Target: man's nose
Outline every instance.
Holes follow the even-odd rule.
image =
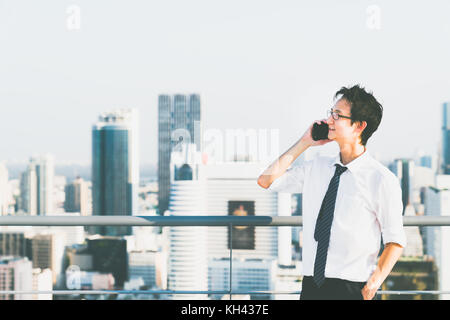
[[[326,120],[327,124],[329,125],[334,123],[334,120],[331,114]]]

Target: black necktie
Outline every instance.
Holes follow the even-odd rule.
[[[336,163],[336,171],[330,182],[326,193],[322,203],[316,223],[314,238],[318,242],[314,267],[314,280],[318,287],[322,285],[325,279],[325,268],[329,244],[331,227],[333,219],[337,192],[339,184],[340,175],[347,170],[347,167],[343,167]]]

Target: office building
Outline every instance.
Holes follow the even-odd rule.
[[[276,259],[265,260],[251,258],[253,259],[233,259],[232,264],[232,291],[244,291],[248,292],[257,291],[273,291],[275,287],[276,279],[278,269]],[[222,258],[220,259],[211,259],[209,262],[209,291],[228,291],[230,287],[230,263],[229,258]],[[255,292],[249,294],[252,299],[269,299],[273,296],[270,294],[259,294]],[[218,295],[214,294],[212,299],[220,299],[223,294]]]
[[[102,273],[111,273],[115,280],[115,284],[117,288],[123,288],[124,282],[128,280],[128,267],[127,244],[126,240],[120,237],[104,236],[92,236],[87,239],[87,252],[92,256],[93,270]]]
[[[388,276],[381,286],[381,290],[386,291],[438,291],[438,274],[435,261],[431,259],[424,259],[424,257],[417,257],[411,258],[401,257],[396,263]],[[436,300],[439,295],[432,295],[428,294],[420,295],[400,295],[393,294],[389,295],[382,295],[381,300]]]
[[[36,171],[34,166],[29,164],[26,171],[21,174],[20,185],[20,199],[19,210],[26,213],[30,215],[37,215],[37,178]]]
[[[62,283],[64,279],[63,274],[63,260],[65,245],[64,247],[65,235],[60,232],[45,233],[37,234],[31,237],[31,257],[34,268],[39,268],[43,270],[48,268],[52,270],[52,281],[54,286],[61,287]]]
[[[249,216],[266,215],[270,216],[291,214],[291,197],[287,194],[278,194],[261,189],[255,182],[260,170],[259,164],[250,162],[231,162],[220,164],[203,164],[200,154],[195,152],[195,148],[185,148],[182,153],[174,152],[172,156],[172,179],[169,209],[170,215],[178,216],[225,215]],[[276,259],[283,265],[291,265],[291,228],[280,228],[245,226],[233,226],[231,230],[227,227],[171,227],[169,235],[169,272],[168,287],[172,290],[189,290],[206,291],[208,286],[208,264],[211,259],[217,259],[228,258],[232,247],[234,259],[260,259],[267,260]],[[206,298],[195,294],[196,299]],[[182,297],[174,296],[174,298],[190,298]]]
[[[424,236],[424,250],[426,255],[430,256],[435,260],[438,271],[439,285],[439,290],[444,291],[450,291],[450,254],[447,249],[447,244],[450,243],[450,230],[446,227],[432,226],[434,227],[425,227]],[[446,216],[450,215],[450,185],[444,188],[427,187],[425,194],[425,215],[430,216]],[[446,294],[442,294],[440,298],[446,300],[450,299],[450,295]]]
[[[32,271],[32,291],[48,292],[53,290],[52,271],[48,268],[43,270],[39,268],[34,268]],[[39,294],[37,293],[32,295],[32,300],[52,300],[54,296],[50,293],[45,293]]]
[[[2,256],[0,259],[0,291],[31,291],[32,287],[32,263],[27,258],[8,256]],[[32,298],[30,294],[17,293],[19,294],[0,294],[0,300],[28,300]]]
[[[171,152],[174,150],[179,151],[180,146],[187,143],[195,143],[197,151],[201,150],[201,117],[200,96],[196,94],[185,95],[179,94],[174,95],[159,95],[158,102],[158,189],[158,213],[163,216],[168,207],[169,203],[170,185],[171,178],[170,173]]]
[[[0,232],[0,256],[11,256],[26,257],[27,250],[26,245],[26,241],[24,232]]]
[[[92,127],[92,179],[93,215],[136,215],[138,210],[139,164],[138,139],[138,114],[136,109],[129,110],[119,110],[101,114],[98,122]],[[90,234],[117,236],[131,235],[131,226],[100,226],[90,228]]]
[[[21,196],[21,210],[30,215],[46,215],[52,213],[55,207],[54,192],[54,157],[48,154],[43,156],[35,156],[31,158],[26,170],[21,176],[20,186]]]
[[[442,143],[441,168],[440,173],[446,175],[450,174],[450,102],[444,102],[442,110],[443,110],[442,117],[443,121],[442,130]]]
[[[423,248],[423,242],[421,234],[418,226],[409,226],[405,228],[405,233],[408,245],[403,249],[402,255],[406,257],[422,257],[424,253]],[[416,212],[413,205],[406,206],[404,216],[416,216]]]
[[[135,279],[140,278],[144,281],[142,284],[149,288],[157,287],[161,288],[165,285],[162,284],[168,280],[161,279],[161,270],[167,275],[165,271],[158,268],[157,264],[160,259],[161,253],[154,251],[132,251],[128,253],[129,267],[129,279]]]
[[[88,196],[89,190],[88,185],[86,181],[79,177],[71,183],[67,184],[65,187],[65,199],[64,206],[65,212],[79,212],[83,216],[87,216],[89,208],[89,194]]]
[[[405,209],[408,204],[413,204],[413,191],[414,167],[415,169],[414,161],[410,159],[396,159],[393,163],[389,165],[389,169],[396,175],[399,180],[400,185],[402,190],[403,214],[404,214]]]

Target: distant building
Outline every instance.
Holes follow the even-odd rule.
[[[410,159],[396,159],[393,163],[389,165],[389,169],[398,177],[402,191],[403,213],[404,214],[405,209],[408,204],[413,204],[413,189],[414,167],[414,161]]]
[[[34,235],[31,239],[32,260],[34,268],[39,268],[43,270],[48,268],[52,270],[52,281],[54,286],[61,287],[64,279],[63,267],[63,263],[65,235],[59,232],[53,232],[55,233],[40,234]]]
[[[447,248],[447,244],[450,243],[450,230],[446,227],[434,226],[436,227],[425,227],[423,232],[424,236],[424,252],[427,256],[431,256],[434,260],[437,266],[439,282],[439,290],[444,291],[450,291],[450,253]],[[450,188],[442,188],[443,186],[438,182],[441,188],[429,187],[426,189],[425,196],[425,215],[430,216],[446,216],[450,215]],[[450,300],[450,295],[444,294],[446,295],[441,295],[441,299]],[[444,175],[444,177],[449,177],[448,175]]]
[[[0,259],[0,291],[31,291],[32,287],[32,263],[27,258],[7,256],[2,256]],[[31,294],[0,294],[0,300],[27,300],[31,299]]]
[[[55,207],[54,192],[54,158],[52,155],[46,154],[48,155],[32,157],[27,167],[26,171],[22,173],[20,182],[21,200],[21,204],[20,208],[26,213],[30,215],[46,215],[53,212]]]
[[[438,290],[438,271],[434,260],[426,260],[423,258],[406,258],[402,257],[397,261],[393,269],[382,285],[381,290],[386,291],[425,291]],[[427,294],[425,295],[382,295],[382,300],[422,300],[437,299],[439,295],[431,295]]]
[[[432,155],[423,155],[425,156],[421,156],[419,159],[418,165],[424,167],[430,168],[435,175],[438,171],[438,159],[436,155],[430,156]]]
[[[276,259],[267,260],[259,259],[233,259],[232,284],[232,290],[237,291],[273,291],[275,287],[277,271],[277,263]],[[219,259],[211,259],[209,263],[209,291],[225,291],[229,290],[230,284],[230,262],[229,258],[223,258]],[[270,299],[272,294],[264,294],[250,293],[251,299]],[[212,295],[213,299],[221,298],[222,294],[218,295]]]
[[[115,281],[114,276],[110,273],[105,273],[86,271],[81,271],[77,273],[77,279],[75,287],[70,289],[81,290],[114,290]],[[66,278],[70,278],[70,270],[66,270]]]
[[[27,252],[26,251],[26,243],[25,234],[22,232],[0,232],[0,256],[11,256],[26,257]]]
[[[169,205],[170,184],[171,178],[170,158],[172,150],[180,148],[181,144],[194,143],[197,147],[197,151],[201,150],[201,111],[200,96],[196,94],[185,95],[181,94],[173,95],[159,95],[158,100],[158,202],[158,213],[163,216]]]
[[[443,111],[442,118],[443,122],[442,129],[442,156],[441,173],[445,175],[450,174],[450,102],[445,102],[442,109]]]
[[[115,284],[117,288],[123,288],[124,282],[128,280],[128,267],[127,244],[126,240],[120,237],[104,236],[92,236],[87,239],[87,252],[93,257],[93,270],[102,273],[111,273],[115,280]]]
[[[88,191],[89,193],[88,184],[82,178],[78,177],[75,181],[65,186],[65,199],[64,208],[66,212],[79,212],[83,217],[88,215],[89,202]]]
[[[230,162],[219,164],[203,164],[199,153],[195,153],[193,148],[186,147],[181,153],[172,153],[172,172],[187,172],[185,164],[189,165],[189,175],[184,173],[178,176],[183,177],[192,176],[192,180],[183,179],[175,180],[176,174],[172,175],[171,193],[169,208],[169,214],[175,216],[227,215],[242,216],[289,216],[291,212],[291,196],[287,194],[279,194],[264,190],[257,185],[256,181],[260,168],[259,163],[247,162]],[[291,265],[291,228],[260,228],[252,226],[233,226],[232,230],[226,227],[169,227],[168,289],[173,290],[190,290],[207,291],[208,285],[208,267],[211,259],[229,258],[231,247],[233,251],[233,259],[252,259],[277,260],[282,265]],[[206,297],[201,295],[187,296],[175,295],[173,299],[201,299]]]
[[[92,179],[93,215],[136,215],[138,211],[139,167],[138,135],[139,133],[137,108],[129,110],[118,110],[101,114],[98,122],[92,127]],[[89,233],[114,236],[131,235],[131,226],[100,226],[91,228]]]
[[[52,271],[48,268],[43,270],[39,268],[32,269],[32,291],[53,291],[52,276]],[[32,294],[32,300],[52,300],[54,296],[50,293],[45,293],[41,294]]]
[[[161,262],[161,252],[151,251],[132,251],[128,253],[129,267],[129,279],[133,279],[142,278],[144,285],[149,288],[156,287],[163,289],[167,289],[167,275],[164,269],[157,265]],[[165,279],[163,279],[161,273],[165,274]],[[166,267],[166,264],[163,265]]]
[[[423,248],[423,242],[421,234],[418,226],[410,226],[405,228],[405,232],[408,245],[404,249],[402,255],[408,257],[422,257],[424,253]],[[411,205],[406,206],[404,216],[416,216],[415,208]]]

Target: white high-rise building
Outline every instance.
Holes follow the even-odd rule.
[[[35,167],[33,164],[29,164],[25,172],[21,173],[20,186],[20,211],[24,212],[30,215],[37,215],[37,189],[38,191],[37,184],[37,176]]]
[[[277,259],[271,259],[267,260],[261,259],[233,259],[232,280],[232,290],[249,292],[254,291],[273,291],[275,287],[277,270]],[[211,259],[209,262],[209,291],[228,291],[230,286],[230,263],[229,258],[223,258],[221,259]],[[271,297],[271,293],[267,294],[250,294],[250,296],[256,296],[261,299]],[[222,293],[217,295],[212,295],[214,299],[218,299],[222,297]]]
[[[0,291],[31,291],[32,287],[32,263],[27,258],[8,256],[0,257]],[[32,298],[30,294],[21,294],[0,294],[0,300],[28,300]]]
[[[427,227],[425,230],[425,242],[426,244],[424,250],[426,254],[434,257],[438,268],[439,290],[444,291],[450,291],[450,253],[447,248],[447,244],[450,243],[450,230],[446,227]],[[432,187],[428,187],[426,190],[425,199],[425,215],[434,216],[446,216],[450,215],[450,190],[446,189],[440,189]],[[450,299],[450,295],[442,294],[440,298],[446,300]]]
[[[191,153],[187,147],[182,154],[172,154],[173,178],[170,193],[169,211],[171,215],[184,216],[225,216],[229,215],[248,216],[262,215],[266,216],[289,215],[291,211],[290,200],[290,195],[281,195],[261,189],[256,182],[261,169],[259,163],[243,162],[233,162],[204,165],[199,154]],[[280,263],[288,265],[291,263],[291,232],[290,227],[279,231],[278,227],[233,226],[231,233],[228,227],[170,227],[169,272],[169,281],[168,285],[170,290],[187,290],[206,291],[208,287],[208,265],[211,261],[229,258],[231,246],[233,250],[233,259],[242,260],[256,259],[269,260],[279,259]],[[204,296],[192,295],[192,299],[204,298]]]
[[[21,174],[21,204],[22,210],[31,215],[46,215],[53,212],[55,207],[54,198],[54,157],[49,154],[42,156],[38,156],[32,157],[26,171]]]
[[[208,272],[207,257],[208,235],[207,227],[170,227],[169,233],[168,289],[178,291],[208,291]],[[206,216],[206,181],[202,180],[172,180],[170,193],[169,212],[170,216]],[[178,173],[171,176],[175,179],[196,176],[196,170],[188,165],[182,165]],[[207,294],[188,294],[184,295],[176,294],[171,297],[174,299],[207,299]]]
[[[32,291],[52,291],[53,287],[52,280],[52,271],[48,268],[43,270],[39,268],[32,269]],[[33,294],[32,297],[33,300],[52,300],[54,296],[50,293],[44,293],[42,294]]]

